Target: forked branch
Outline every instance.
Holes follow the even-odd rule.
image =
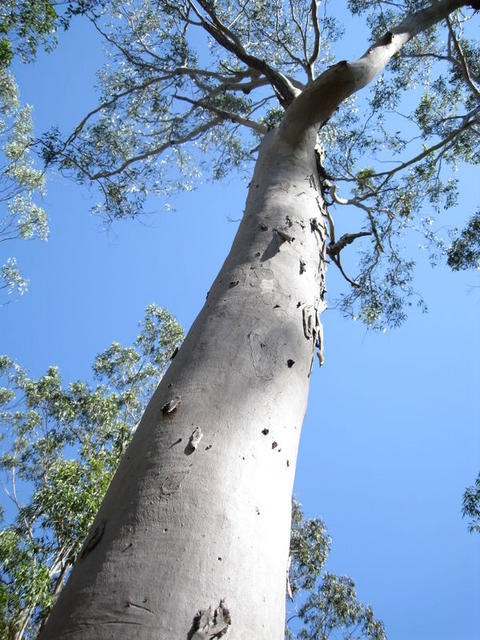
[[[439,0],[424,9],[408,15],[395,27],[374,43],[361,58],[351,63],[344,60],[330,67],[305,89],[297,98],[287,111],[281,127],[281,134],[290,145],[295,146],[302,143],[305,136],[309,136],[326,122],[344,100],[366,86],[383,70],[390,60],[409,40],[444,19],[452,12],[471,3],[460,0]]]

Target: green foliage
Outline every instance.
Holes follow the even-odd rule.
[[[383,624],[374,618],[374,614],[371,606],[365,606],[358,602],[354,583],[350,578],[343,576],[339,577],[327,572],[323,577],[322,583],[318,586],[316,591],[310,594],[300,610],[299,615],[305,626],[296,637],[300,640],[329,640],[334,632],[340,632],[345,639],[352,640],[356,639],[385,640],[386,636]]]
[[[95,359],[93,370],[98,382],[96,388],[79,381],[64,387],[57,367],[51,367],[38,379],[31,379],[23,369],[6,356],[0,357],[0,375],[5,384],[0,389],[0,420],[4,436],[0,464],[8,479],[7,492],[15,511],[0,531],[0,638],[33,638],[61,588],[76,557],[120,459],[139,421],[145,405],[167,366],[171,355],[184,336],[181,328],[167,311],[151,304],[147,309],[137,338],[131,348],[115,343]]]
[[[9,65],[15,53],[19,55],[23,61],[30,61],[35,57],[38,48],[41,47],[48,51],[52,49],[56,42],[54,35],[59,17],[55,8],[56,2],[49,0],[4,0],[0,8],[0,33],[4,35],[0,49],[0,67],[5,67]]]
[[[73,16],[84,13],[88,8],[93,9],[104,4],[101,0],[78,0],[74,2],[63,2],[59,0],[2,0],[0,7],[0,69],[6,69],[11,63],[14,56],[18,56],[22,62],[29,62],[33,61],[39,49],[49,52],[53,50],[57,44],[56,33],[60,27],[67,30]]]
[[[414,261],[405,249],[407,234],[420,236],[421,247],[429,251],[432,264],[448,256],[448,234],[443,212],[457,205],[458,185],[456,173],[461,163],[477,164],[479,156],[479,137],[475,132],[480,121],[480,100],[478,64],[480,50],[474,12],[465,8],[451,14],[448,24],[439,24],[408,42],[371,86],[369,96],[358,100],[356,108],[347,112],[341,107],[324,128],[325,168],[341,189],[342,204],[336,201],[334,213],[345,204],[352,207],[352,214],[365,212],[365,228],[372,231],[371,243],[359,243],[360,257],[350,278],[358,285],[341,296],[338,305],[346,315],[364,320],[371,328],[383,330],[404,321],[411,306],[426,307],[414,286]],[[428,1],[406,1],[398,2],[351,0],[348,5],[353,13],[366,16],[373,38],[383,35],[409,13],[428,6]],[[456,247],[464,255],[466,247],[461,236],[452,248],[450,263],[454,267]],[[464,240],[473,242],[470,249],[475,252],[474,236],[466,229]]]
[[[297,73],[304,75],[307,66],[304,49],[312,46],[314,38],[312,23],[307,20],[311,4],[296,0],[286,3],[280,0],[266,0],[247,3],[242,10],[238,10],[238,3],[226,0],[213,4],[203,1],[198,6],[202,21],[185,2],[111,0],[103,11],[89,12],[89,17],[104,35],[110,54],[108,63],[100,73],[101,93],[99,105],[82,120],[66,140],[54,130],[44,137],[45,157],[81,182],[90,181],[98,185],[101,199],[95,210],[110,220],[133,216],[141,211],[149,194],[158,195],[168,203],[172,193],[179,189],[191,190],[202,177],[222,178],[231,169],[244,170],[251,167],[252,149],[258,145],[257,135],[279,122],[278,101],[260,70],[244,63],[231,48],[222,46],[220,41],[224,35],[231,44],[242,41],[242,56],[265,67],[264,59],[290,78]],[[317,63],[324,64],[331,58],[329,47],[339,35],[340,29],[334,18],[319,15],[323,35]],[[215,24],[212,11],[227,25],[232,15],[236,16],[231,28],[218,35],[215,30],[203,28],[206,23]]]
[[[34,145],[32,114],[32,106],[20,104],[17,85],[13,76],[7,69],[16,55],[22,62],[33,62],[39,48],[50,52],[56,45],[56,32],[60,26],[67,29],[73,16],[102,5],[102,1],[82,0],[66,3],[53,0],[3,0],[0,4],[0,207],[0,243],[16,239],[48,238],[49,231],[47,214],[37,201],[39,197],[44,195],[45,181],[44,172],[36,167],[31,152]],[[7,295],[0,298],[0,307],[8,302],[12,293],[24,294],[27,289],[27,280],[23,277],[14,257],[3,256],[0,266],[0,292]]]
[[[290,627],[286,629],[286,640],[328,640],[335,637],[345,640],[386,640],[385,630],[381,621],[375,619],[372,607],[361,604],[357,599],[353,580],[345,576],[339,577],[323,570],[330,550],[331,540],[323,523],[320,519],[304,520],[299,502],[293,501],[290,553],[291,559],[289,576],[292,600],[289,607],[288,620]]]
[[[318,519],[304,520],[301,505],[294,499],[292,505],[292,525],[290,543],[291,564],[289,574],[290,585],[292,596],[303,590],[311,590],[314,586],[323,569],[331,548],[331,539],[323,522]]]
[[[7,38],[2,38],[0,41],[0,66],[5,68],[9,66],[13,58],[13,53],[11,43]]]
[[[96,184],[101,198],[96,208],[108,220],[138,215],[151,193],[167,200],[176,189],[191,190],[204,175],[219,179],[232,169],[246,170],[264,132],[281,124],[288,103],[334,61],[332,49],[344,34],[335,5],[294,0],[257,0],[240,5],[232,0],[185,2],[114,0],[82,8],[103,36],[110,53],[108,62],[100,73],[101,92],[99,105],[84,117],[68,137],[53,128],[43,139],[43,159],[81,182]],[[353,287],[338,297],[338,305],[346,315],[364,320],[370,327],[383,330],[403,322],[411,305],[425,306],[413,286],[414,260],[405,250],[406,232],[419,233],[433,263],[448,254],[442,214],[457,203],[458,187],[455,173],[461,163],[477,164],[479,156],[480,95],[478,30],[471,24],[476,12],[467,7],[452,13],[448,22],[434,26],[407,43],[365,94],[346,99],[318,133],[325,152],[324,165],[329,181],[339,189],[330,203],[330,215],[343,227],[352,216],[343,216],[341,208],[347,206],[362,216],[354,228],[342,228],[340,232],[371,231],[370,240],[360,240],[356,271],[345,278]],[[404,0],[399,2],[352,0],[348,3],[353,15],[364,15],[375,39],[411,13],[427,6],[427,0]]]
[[[464,517],[469,519],[468,528],[471,533],[480,533],[480,474],[479,472],[474,484],[467,488],[464,493],[463,498],[462,513]]]
[[[17,239],[29,239],[36,238],[47,240],[49,233],[47,214],[37,202],[38,198],[44,195],[45,180],[44,172],[36,167],[31,152],[33,141],[33,127],[31,115],[32,110],[29,105],[22,106],[19,101],[17,85],[11,73],[0,68],[0,205],[4,207],[0,214],[0,243]],[[27,282],[21,274],[14,257],[3,257],[4,262],[0,269],[0,291],[9,294],[16,292],[23,295],[27,288]]]
[[[448,250],[448,263],[451,268],[456,271],[472,268],[476,269],[480,269],[480,209],[472,217],[465,228],[462,231],[454,240]]]

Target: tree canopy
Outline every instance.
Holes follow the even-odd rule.
[[[84,11],[107,45],[110,59],[100,73],[100,101],[68,135],[53,129],[43,137],[43,156],[48,165],[55,162],[62,172],[96,186],[100,196],[97,207],[109,220],[138,215],[151,193],[167,198],[174,189],[191,189],[202,175],[219,178],[232,168],[247,170],[263,132],[278,125],[295,97],[320,84],[337,58],[337,44],[345,33],[341,17],[331,4],[298,0],[268,0],[240,5],[228,1],[186,0],[178,3],[116,0]],[[476,6],[465,4],[443,20],[431,21],[428,2],[364,2],[351,0],[347,5],[354,16],[365,14],[376,48],[391,34],[398,34],[415,20],[430,20],[429,26],[403,46],[385,72],[374,81],[368,92],[358,96],[352,91],[319,129],[318,152],[331,219],[329,257],[341,270],[349,284],[340,301],[345,312],[377,328],[401,323],[410,304],[424,304],[412,285],[414,261],[404,249],[406,229],[422,234],[429,242],[433,260],[446,253],[452,241],[441,232],[443,211],[455,205],[459,188],[456,171],[461,163],[478,164],[479,87],[478,46],[474,25]],[[341,250],[361,236],[359,255],[349,274],[341,264]],[[450,249],[450,264],[457,265],[464,239],[475,230],[475,216]]]
[[[49,234],[47,213],[39,203],[44,192],[45,182],[44,172],[36,166],[32,153],[33,138],[32,106],[20,104],[17,85],[11,72],[0,66],[0,138],[2,146],[0,152],[0,205],[2,209],[0,215],[0,243],[10,242],[14,240],[38,238],[46,240]],[[0,268],[0,294],[17,292],[21,294],[27,289],[27,280],[22,276],[15,257],[9,256]],[[7,297],[3,294],[0,299],[0,305],[7,303]]]

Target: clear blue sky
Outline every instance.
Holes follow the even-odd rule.
[[[371,604],[385,623],[390,640],[480,640],[480,537],[470,536],[460,515],[462,490],[472,483],[480,467],[479,409],[478,392],[480,387],[479,344],[480,275],[476,272],[453,274],[445,268],[432,269],[420,259],[416,285],[424,294],[430,310],[426,316],[414,311],[403,328],[384,334],[366,333],[365,328],[331,310],[325,313],[326,365],[315,370],[301,446],[295,490],[308,515],[323,517],[334,540],[328,570],[354,577],[360,598]],[[121,222],[106,233],[88,211],[93,199],[88,190],[50,174],[45,205],[51,216],[51,239],[47,242],[17,242],[1,249],[16,258],[30,280],[30,292],[21,299],[0,310],[0,353],[7,353],[37,376],[51,364],[58,364],[66,381],[88,377],[94,356],[114,341],[131,342],[146,305],[152,301],[169,309],[187,329],[205,301],[205,295],[230,246],[241,211],[247,187],[235,178],[178,197],[175,212],[167,212],[159,202],[158,211],[140,222]],[[70,129],[96,101],[92,88],[97,63],[101,57],[100,45],[81,21],[76,21],[53,55],[40,55],[36,64],[15,69],[22,88],[22,99],[33,104],[37,132],[56,124]],[[341,283],[332,267],[329,272],[329,290],[333,296]],[[474,192],[465,194],[465,211],[479,197],[478,178]]]

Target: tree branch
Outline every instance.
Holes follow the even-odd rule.
[[[477,98],[480,98],[480,90],[476,85],[472,78],[460,44],[457,38],[453,28],[450,20],[447,15],[446,20],[448,27],[450,36],[452,39],[459,61],[460,66],[465,80],[467,84]]]
[[[214,39],[219,44],[228,51],[232,53],[249,67],[257,70],[261,72],[268,78],[272,85],[278,92],[285,106],[291,104],[299,92],[286,77],[263,60],[249,54],[235,34],[226,27],[218,18],[210,4],[204,0],[198,0],[200,5],[211,19],[211,22],[205,19],[194,5],[192,0],[188,0],[189,4],[200,19],[202,26]]]
[[[233,112],[230,112],[209,104],[204,100],[208,100],[208,96],[206,99],[194,100],[185,96],[175,95],[174,97],[179,100],[186,102],[200,108],[211,112],[221,116],[224,120],[228,120],[232,122],[236,122],[249,128],[250,128],[263,136],[268,131],[267,127],[260,124],[255,121],[245,118]]]
[[[389,61],[409,40],[442,20],[452,12],[459,8],[471,4],[463,0],[439,0],[426,8],[408,15],[392,30],[376,41],[357,61],[350,63],[344,60],[330,67],[323,73],[300,94],[287,110],[279,132],[289,145],[296,146],[302,143],[305,136],[311,136],[326,122],[345,99],[369,84],[385,67]]]
[[[339,256],[340,252],[347,246],[352,243],[358,238],[372,235],[372,232],[358,232],[356,233],[347,233],[341,236],[337,242],[329,244],[326,249],[327,254],[332,258]]]
[[[473,126],[478,123],[478,120],[470,120],[459,128],[454,130],[447,136],[436,144],[424,149],[424,151],[418,154],[409,160],[402,163],[393,169],[386,171],[376,173],[371,175],[372,178],[386,176],[387,177],[383,184],[392,176],[396,173],[416,163],[446,145],[453,140],[459,135]]]
[[[309,74],[310,79],[313,81],[314,77],[314,64],[318,57],[319,53],[321,36],[318,21],[318,0],[311,0],[311,8],[312,20],[315,37],[313,48],[312,52],[308,60]]]
[[[130,165],[141,160],[157,155],[161,154],[169,148],[191,141],[222,122],[224,118],[217,117],[204,124],[197,126],[184,136],[177,139],[170,140],[129,158],[116,168],[108,171],[102,171],[92,174],[79,163],[73,160],[70,156],[65,156],[83,173],[92,181],[96,181],[104,178],[108,178],[117,175],[126,169]]]

